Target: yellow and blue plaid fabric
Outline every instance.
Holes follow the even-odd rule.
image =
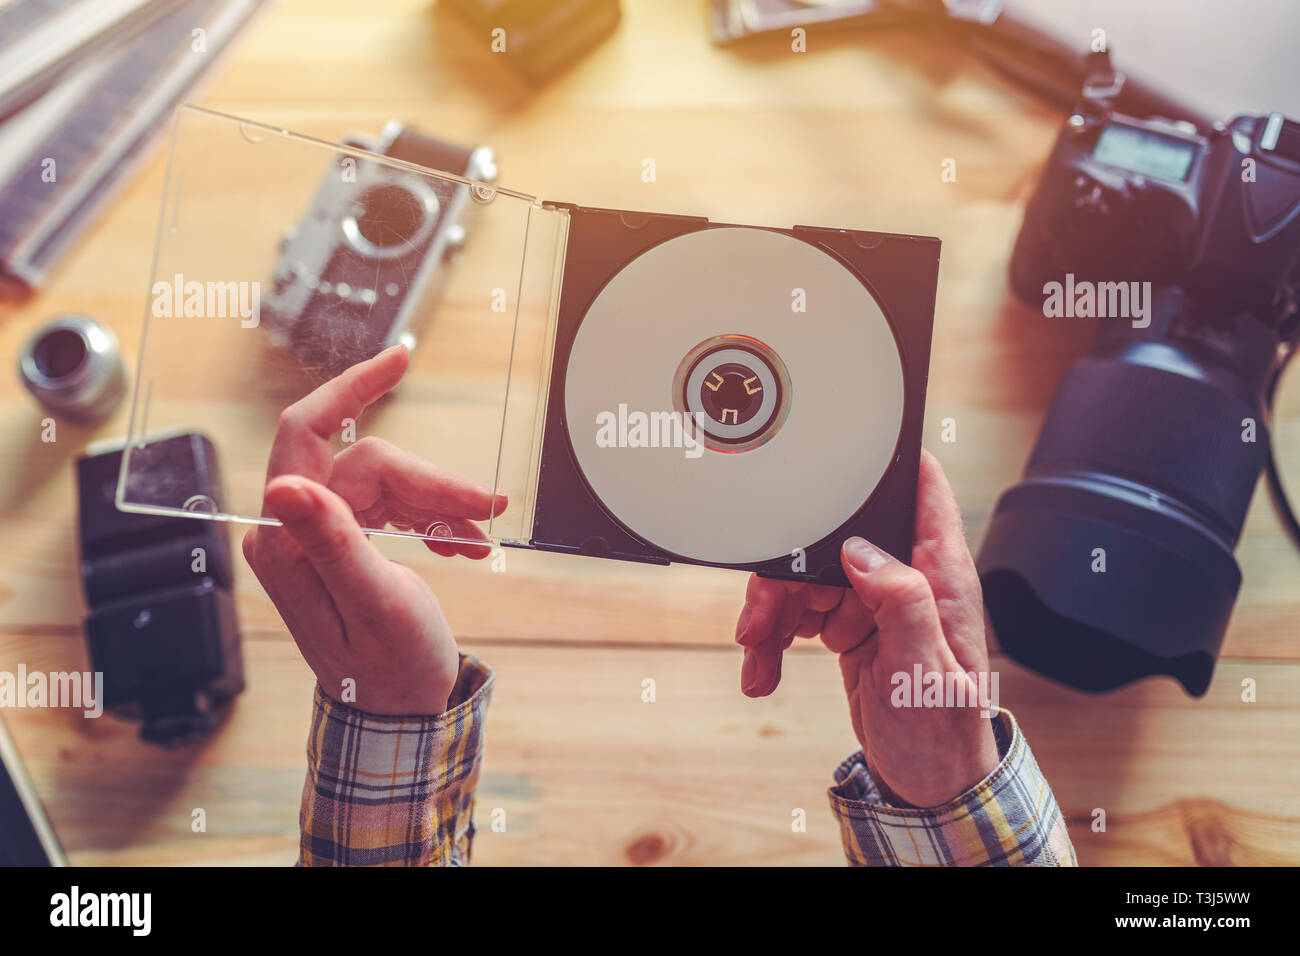
[[[434,717],[389,717],[364,713],[332,700],[317,686],[308,749],[308,768],[300,815],[300,866],[412,866],[467,865],[474,832],[472,818],[475,790],[481,768],[485,716],[493,685],[493,672],[476,659],[461,654],[459,674],[445,713]]]
[[[332,700],[317,687],[301,813],[300,866],[427,866],[468,864],[472,845],[474,796],[482,761],[484,721],[493,683],[493,671],[475,659],[462,654],[459,676],[445,713],[435,717],[389,717],[367,714]],[[1071,865],[1077,864],[1058,806],[1011,713],[1000,709],[992,715],[1002,761],[989,777],[943,807],[922,810],[890,807],[883,801],[859,751],[840,765],[829,793],[849,862],[855,865]]]
[[[870,775],[861,751],[848,758],[835,771],[836,784],[829,791],[831,809],[839,820],[844,849],[852,866],[1074,866],[1078,864],[1058,803],[1041,772],[1013,715],[1007,710],[990,709],[1002,761],[987,778],[943,806],[929,809],[900,808],[887,805]]]

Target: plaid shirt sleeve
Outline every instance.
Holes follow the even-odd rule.
[[[484,720],[493,684],[493,671],[477,659],[461,654],[459,675],[444,714],[427,717],[394,717],[369,714],[333,701],[317,685],[307,754],[308,768],[300,815],[301,836],[299,866],[413,866],[468,865],[474,830],[472,820],[474,797],[482,760]]]
[[[1074,866],[1078,864],[1056,799],[1042,774],[1015,719],[1009,711],[990,708],[1001,761],[988,777],[945,805],[928,809],[900,808],[886,804],[868,770],[861,750],[846,760],[835,771],[836,784],[829,789],[830,805],[839,822],[844,848],[850,864],[860,866]]]

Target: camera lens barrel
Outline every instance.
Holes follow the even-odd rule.
[[[40,403],[53,411],[78,419],[95,419],[107,417],[114,411],[126,392],[127,376],[116,338],[108,328],[85,316],[69,314],[55,318],[36,331],[28,340],[19,355],[18,372],[25,386]]]
[[[1268,447],[1262,411],[1204,379],[1126,360],[1122,357],[1092,357],[1077,363],[1063,378],[1026,467],[1026,475],[1061,474],[1076,468],[1134,484],[1152,507],[1176,511],[1230,548],[1234,548]]]
[[[1202,695],[1208,686],[1242,576],[1233,554],[1269,445],[1262,409],[1189,353],[1163,346],[1089,355],[1066,374],[1052,403],[1022,479],[999,499],[977,560],[987,608],[1001,646],[1013,659],[1071,686],[1101,692],[1154,673],[1176,677],[1191,694]]]

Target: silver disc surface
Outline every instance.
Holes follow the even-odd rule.
[[[888,469],[900,435],[905,381],[896,341],[874,296],[846,267],[826,253],[792,236],[756,228],[720,227],[685,234],[651,248],[621,270],[598,295],[577,330],[565,376],[565,424],[583,475],[607,508],[635,534],[673,555],[717,563],[744,564],[789,556],[829,535],[864,504]],[[709,371],[678,375],[680,366],[705,342],[717,337],[724,370],[746,369],[729,346],[748,337],[778,355],[788,377],[783,420],[759,445],[734,452],[692,443],[690,430],[665,428],[665,416],[683,405],[674,378],[695,388],[712,379]],[[756,357],[744,391],[773,387],[776,380]],[[754,418],[770,415],[772,396],[754,391]],[[736,413],[724,409],[716,431],[730,442]],[[638,429],[638,412],[655,425]]]

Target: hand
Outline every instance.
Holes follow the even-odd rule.
[[[914,548],[911,568],[857,537],[844,542],[841,559],[852,590],[751,577],[736,639],[743,646],[742,689],[748,697],[771,694],[780,682],[782,654],[795,637],[817,637],[839,657],[853,727],[872,775],[888,802],[927,808],[945,804],[990,774],[1000,760],[995,740],[971,674],[989,671],[980,585],[964,536],[958,507],[938,461],[927,451],[921,453]],[[910,683],[917,663],[926,674],[958,675],[968,689],[966,706],[901,707],[891,704],[895,675],[905,674]]]
[[[284,620],[325,694],[340,700],[345,678],[355,680],[355,699],[348,704],[378,715],[436,715],[444,711],[459,671],[459,658],[453,634],[432,591],[412,569],[383,557],[361,530],[362,526],[425,530],[438,520],[446,523],[460,542],[425,541],[435,553],[483,558],[491,552],[487,537],[471,521],[490,518],[494,505],[492,493],[376,438],[364,438],[335,456],[329,438],[398,383],[410,359],[404,346],[395,346],[325,383],[281,414],[269,461],[263,515],[277,517],[284,527],[258,525],[244,537],[243,553]],[[507,502],[498,494],[494,509],[500,514]]]

